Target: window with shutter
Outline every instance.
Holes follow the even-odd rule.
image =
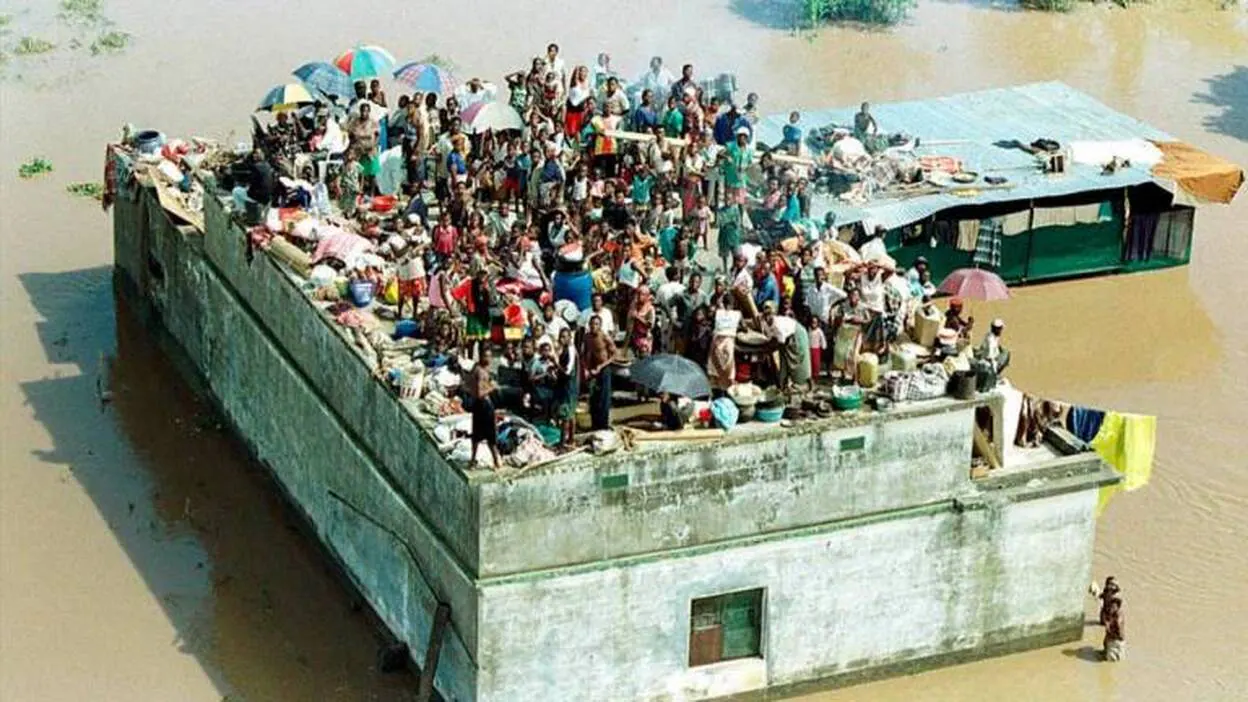
[[[693,667],[730,660],[762,656],[761,644],[763,589],[753,589],[696,599],[691,603],[689,665]]]

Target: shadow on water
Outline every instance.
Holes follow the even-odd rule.
[[[1086,645],[1078,648],[1073,648],[1063,649],[1062,654],[1067,657],[1074,658],[1083,661],[1097,663],[1103,662],[1100,650],[1090,645]]]
[[[154,341],[155,337],[120,295],[113,306],[111,267],[66,272],[20,274],[20,281],[43,319],[37,332],[50,361],[77,365],[81,372],[24,383],[20,386],[34,415],[53,439],[54,449],[37,454],[42,461],[67,467],[83,488],[178,633],[177,649],[196,658],[225,699],[409,700],[416,686],[413,674],[383,675],[376,670],[376,653],[387,639],[352,589],[344,585],[328,556],[304,530],[296,511],[279,498],[276,486],[204,399],[198,396]],[[101,375],[112,401],[100,400]]]
[[[1208,87],[1206,92],[1196,94],[1193,98],[1194,102],[1210,105],[1222,109],[1219,113],[1204,118],[1204,127],[1211,131],[1242,140],[1248,141],[1248,66],[1238,65],[1229,72],[1206,79]]]

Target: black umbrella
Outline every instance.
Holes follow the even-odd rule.
[[[655,392],[664,392],[692,398],[705,397],[712,393],[709,381],[703,369],[696,363],[684,357],[672,354],[658,354],[635,361],[630,367],[630,377],[633,382]]]

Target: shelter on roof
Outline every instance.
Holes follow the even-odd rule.
[[[915,155],[952,157],[980,178],[974,185],[955,190],[935,188],[923,194],[890,195],[887,191],[864,201],[847,201],[831,194],[814,194],[810,213],[819,220],[831,212],[837,226],[860,224],[864,230],[888,229],[890,253],[904,264],[921,254],[955,267],[973,263],[973,244],[949,240],[955,252],[906,251],[900,229],[909,227],[911,243],[921,239],[938,249],[942,231],[928,231],[940,220],[957,222],[1028,212],[1025,229],[1007,231],[998,268],[1005,279],[1013,281],[1183,264],[1189,259],[1194,204],[1231,201],[1243,181],[1240,167],[1206,153],[1063,84],[1050,82],[960,94],[927,100],[872,105],[871,110],[883,134],[901,133],[916,139]],[[1015,146],[1042,139],[1058,141],[1067,157],[1064,172],[1047,174],[1037,167],[1036,156]],[[856,107],[801,112],[804,129],[852,124]],[[788,113],[763,117],[755,128],[758,142],[780,144]],[[1101,204],[1100,217],[1043,212],[1038,220],[1032,211]],[[1096,154],[1107,154],[1106,160],[1118,153],[1153,154],[1107,170]],[[1161,224],[1135,236],[1149,242],[1131,241],[1132,211],[1139,226],[1149,225],[1142,216],[1157,217]],[[1038,243],[1040,252],[1050,252],[1055,259],[1034,267]],[[1004,184],[984,186],[984,176],[1005,178]],[[1062,233],[1060,237],[1037,238],[1051,227]],[[1022,262],[1010,253],[1014,248],[1027,251]],[[933,263],[934,272],[940,274],[945,266]],[[1073,260],[1058,260],[1076,251]],[[1092,227],[1097,231],[1080,231],[1077,227]]]

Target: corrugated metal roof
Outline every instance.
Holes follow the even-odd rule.
[[[1111,175],[1101,175],[1101,167],[1069,163],[1065,174],[1051,176],[1025,170],[1034,164],[1034,158],[1018,149],[996,147],[993,142],[1015,140],[1026,143],[1045,137],[1063,143],[1074,141],[1173,140],[1169,135],[1110,108],[1092,98],[1057,81],[960,94],[928,100],[872,105],[871,111],[884,133],[902,132],[926,140],[968,140],[963,144],[921,146],[917,152],[922,155],[946,155],[961,158],[965,169],[985,174],[997,171],[1014,185],[1012,189],[982,190],[972,196],[943,194],[887,200],[878,199],[857,206],[825,195],[812,196],[812,215],[820,219],[831,210],[842,224],[865,220],[891,228],[917,221],[945,209],[960,206],[1035,199],[1156,182],[1146,167],[1123,168]],[[847,108],[802,112],[802,126],[807,130],[832,123],[850,125],[858,106]],[[756,129],[757,140],[768,144],[779,144],[789,113],[762,117]]]

